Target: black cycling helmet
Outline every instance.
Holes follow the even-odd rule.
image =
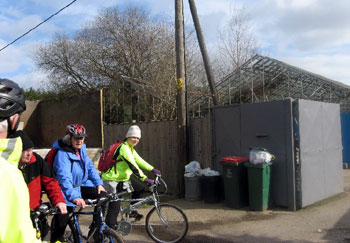
[[[20,113],[26,110],[25,99],[23,91],[16,83],[8,79],[0,79],[0,121],[4,120],[10,117],[15,114]]]

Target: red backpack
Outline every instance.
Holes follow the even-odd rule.
[[[49,164],[50,168],[52,168],[55,157],[57,153],[58,149],[52,148],[50,150],[45,157],[45,161]]]
[[[122,160],[116,161],[116,160],[119,155],[119,152],[122,142],[118,141],[117,142],[111,145],[108,150],[103,151],[99,160],[98,165],[98,170],[102,172],[106,172],[107,171],[117,163],[115,162],[118,162]],[[115,174],[116,172],[116,165],[115,167]]]
[[[46,154],[45,159],[45,160],[51,169],[52,169],[54,160],[55,160],[55,157],[58,151],[58,149],[52,148],[51,148],[49,152]],[[71,161],[71,172],[73,169],[73,161]]]

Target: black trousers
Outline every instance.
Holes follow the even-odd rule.
[[[65,229],[67,225],[69,216],[72,211],[73,211],[73,207],[67,207],[68,213],[69,214],[57,214],[53,217],[51,225],[51,237],[50,241],[53,242],[59,241],[63,241]],[[101,192],[99,195],[96,187],[81,187],[81,194],[83,199],[95,199],[103,197],[107,196],[105,192]],[[97,225],[101,223],[99,215],[97,215],[97,214],[93,216],[93,220],[92,225],[97,223]]]
[[[117,218],[119,214],[120,208],[120,201],[115,201],[117,202],[110,202],[108,206],[108,209],[105,221],[108,226],[114,229],[117,227]],[[131,177],[130,181],[134,190],[132,193],[132,199],[136,199],[142,197],[143,191],[144,193],[145,188],[144,184],[139,180],[135,178]],[[116,188],[118,193],[124,191],[123,187],[123,183],[118,183],[117,188]]]

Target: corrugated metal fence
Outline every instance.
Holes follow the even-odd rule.
[[[157,168],[159,168],[169,187],[170,194],[179,195],[180,193],[178,184],[182,181],[183,174],[179,174],[178,169],[177,146],[176,121],[155,121],[153,122],[138,123],[142,132],[142,136],[139,145],[137,145],[136,149],[140,156]],[[189,154],[187,163],[193,160],[200,162],[202,168],[211,167],[212,169],[212,138],[211,117],[209,114],[208,116],[201,118],[190,119],[188,144],[189,146]],[[117,140],[123,140],[130,124],[113,124],[113,125],[104,125],[104,135],[105,147],[109,146]]]

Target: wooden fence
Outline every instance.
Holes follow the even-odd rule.
[[[156,121],[152,122],[138,123],[138,124],[141,129],[142,135],[139,145],[137,145],[136,149],[140,156],[157,168],[161,170],[163,176],[168,184],[170,193],[177,196],[183,194],[181,193],[179,183],[182,183],[183,174],[179,174],[178,166],[177,145],[176,121]],[[186,164],[191,161],[195,160],[199,162],[203,168],[212,167],[212,136],[211,115],[204,116],[206,117],[190,119],[190,122],[188,132],[188,160]],[[113,125],[104,125],[104,142],[106,148],[117,140],[122,140],[124,139],[130,124],[113,124]]]

